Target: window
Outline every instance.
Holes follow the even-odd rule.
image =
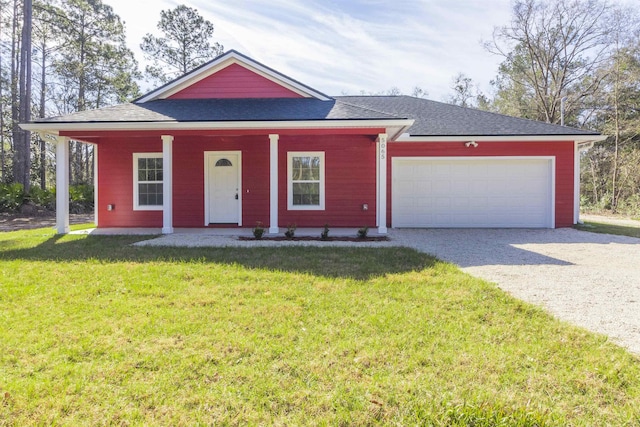
[[[288,210],[324,210],[325,206],[324,175],[324,152],[288,152]]]
[[[134,210],[162,210],[163,206],[163,164],[162,153],[134,153],[133,157],[134,173]]]

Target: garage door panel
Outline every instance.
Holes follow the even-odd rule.
[[[430,198],[418,198],[416,199],[415,200],[414,207],[420,211],[421,212],[429,212],[425,209],[430,209],[434,207],[434,200]]]
[[[460,210],[466,209],[470,209],[470,198],[466,197],[463,197],[459,198],[455,198],[451,199],[451,208],[455,209],[457,213]]]
[[[473,209],[477,212],[482,212],[489,206],[489,202],[487,198],[485,197],[473,197],[469,198],[469,209]]]
[[[500,159],[492,158],[454,159],[421,158],[417,159],[394,159],[392,174],[392,218],[394,227],[552,227],[552,160],[547,158]]]

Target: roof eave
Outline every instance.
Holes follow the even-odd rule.
[[[293,121],[246,121],[190,122],[168,121],[143,122],[45,122],[20,124],[21,128],[25,130],[57,135],[61,132],[84,131],[88,130],[95,131],[147,131],[160,130],[164,131],[179,130],[210,130],[285,129],[368,128],[385,128],[390,137],[394,138],[400,135],[413,125],[414,121],[409,119],[368,119],[352,120],[345,119],[341,120],[315,120]]]
[[[555,135],[551,134],[536,134],[520,135],[516,134],[508,135],[439,135],[429,136],[411,135],[405,133],[398,138],[395,142],[450,142],[465,141],[488,142],[512,142],[516,141],[523,142],[567,141],[583,143],[594,142],[605,140],[608,136],[599,134],[561,134]]]

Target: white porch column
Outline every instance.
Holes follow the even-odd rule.
[[[580,163],[581,151],[578,142],[575,142],[574,159],[574,213],[573,224],[580,224]]]
[[[388,230],[387,229],[387,142],[388,134],[379,134],[377,139],[378,171],[378,201],[377,205],[378,211],[378,234],[386,234]]]
[[[94,144],[93,147],[94,171],[93,169],[94,180],[93,178],[94,186],[94,223],[97,228],[98,224],[98,220],[99,210],[98,205],[99,201],[99,197],[98,190],[99,192],[98,181],[98,148],[97,144]]]
[[[162,234],[169,234],[173,233],[173,200],[172,177],[173,168],[172,167],[172,146],[174,138],[172,135],[162,135],[163,151],[163,221]]]
[[[270,209],[269,230],[269,234],[276,234],[279,232],[278,219],[278,150],[279,134],[269,134],[270,146]]]
[[[57,137],[56,140],[56,231],[60,234],[65,234],[70,231],[69,222],[69,139],[65,137]]]

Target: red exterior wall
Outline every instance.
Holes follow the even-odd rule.
[[[174,227],[203,227],[205,223],[204,214],[204,151],[242,151],[243,217],[243,224],[253,226],[258,220],[268,223],[269,213],[269,141],[267,135],[259,136],[232,137],[180,136],[175,137],[173,145],[173,188],[174,192],[173,209]],[[98,191],[98,227],[162,227],[162,211],[133,211],[133,153],[146,152],[162,152],[162,144],[158,136],[145,138],[137,138],[101,139],[98,145],[99,190]],[[116,204],[115,210],[107,211],[107,204]]]
[[[136,138],[133,145],[130,140],[122,139],[106,139],[98,145],[98,227],[162,227],[162,211],[133,211],[133,153],[156,152],[162,152],[162,143],[160,138],[150,138]],[[116,209],[107,212],[107,205],[114,204]]]
[[[438,157],[501,156],[552,156],[556,157],[555,184],[555,217],[556,227],[569,227],[573,225],[574,202],[574,142],[479,142],[478,148],[467,148],[462,140],[461,142],[425,143],[399,143],[393,142],[388,144],[388,154],[387,165],[388,169],[387,204],[387,225],[390,226],[392,213],[391,200],[392,177],[393,175],[391,158],[415,156],[426,157]]]
[[[323,226],[326,222],[332,227],[376,225],[376,167],[375,146],[372,137],[357,135],[327,135],[321,136],[281,135],[279,143],[279,226],[284,227],[294,223],[299,226]],[[234,137],[230,136],[177,136],[173,143],[173,188],[174,192],[173,209],[174,227],[203,227],[205,223],[204,214],[204,151],[242,151],[242,207],[244,227],[252,227],[259,221],[269,225],[269,140],[267,135]],[[162,211],[133,211],[133,153],[146,152],[162,152],[162,145],[158,135],[144,138],[101,138],[98,144],[99,182],[98,199],[99,227],[162,227]],[[288,151],[325,151],[325,211],[288,211],[287,206],[287,155]],[[107,204],[115,204],[115,210],[107,211]],[[370,207],[366,212],[361,209],[364,202]]]
[[[267,135],[260,136],[228,137],[176,137],[173,144],[174,176],[174,227],[203,227],[205,223],[204,212],[204,151],[242,151],[242,213],[244,226],[254,226],[257,221],[262,221],[267,225],[269,216],[269,140]]]
[[[170,96],[169,99],[223,98],[301,98],[302,96],[279,85],[237,64],[233,64],[210,76]]]
[[[325,136],[281,136],[279,143],[279,226],[284,227],[290,224],[309,227],[321,227],[328,223],[330,227],[360,227],[365,226],[374,227],[376,223],[376,145],[372,138],[365,136],[327,135]],[[325,210],[302,210],[288,211],[287,206],[287,152],[315,151],[323,151],[325,155]],[[370,208],[364,212],[361,206],[366,203]]]
[[[281,135],[279,142],[279,226],[320,227],[327,223],[331,227],[374,227],[376,219],[376,157],[375,142],[370,135]],[[176,135],[173,143],[174,169],[174,227],[204,227],[204,151],[242,151],[242,195],[243,227],[253,227],[258,220],[269,225],[269,140],[267,134],[242,136],[208,136]],[[388,144],[387,226],[391,224],[392,158],[410,156],[554,156],[556,160],[556,188],[555,213],[556,227],[570,227],[573,223],[574,195],[574,144],[570,142],[480,142],[478,148],[466,148],[462,142],[428,143],[393,143]],[[133,211],[133,153],[163,151],[159,135],[132,138],[120,136],[98,139],[98,193],[99,227],[162,227],[162,211]],[[325,211],[289,211],[287,207],[287,152],[321,151],[325,153]],[[116,208],[107,212],[107,204],[115,204]],[[361,209],[364,203],[370,207],[366,212]]]

